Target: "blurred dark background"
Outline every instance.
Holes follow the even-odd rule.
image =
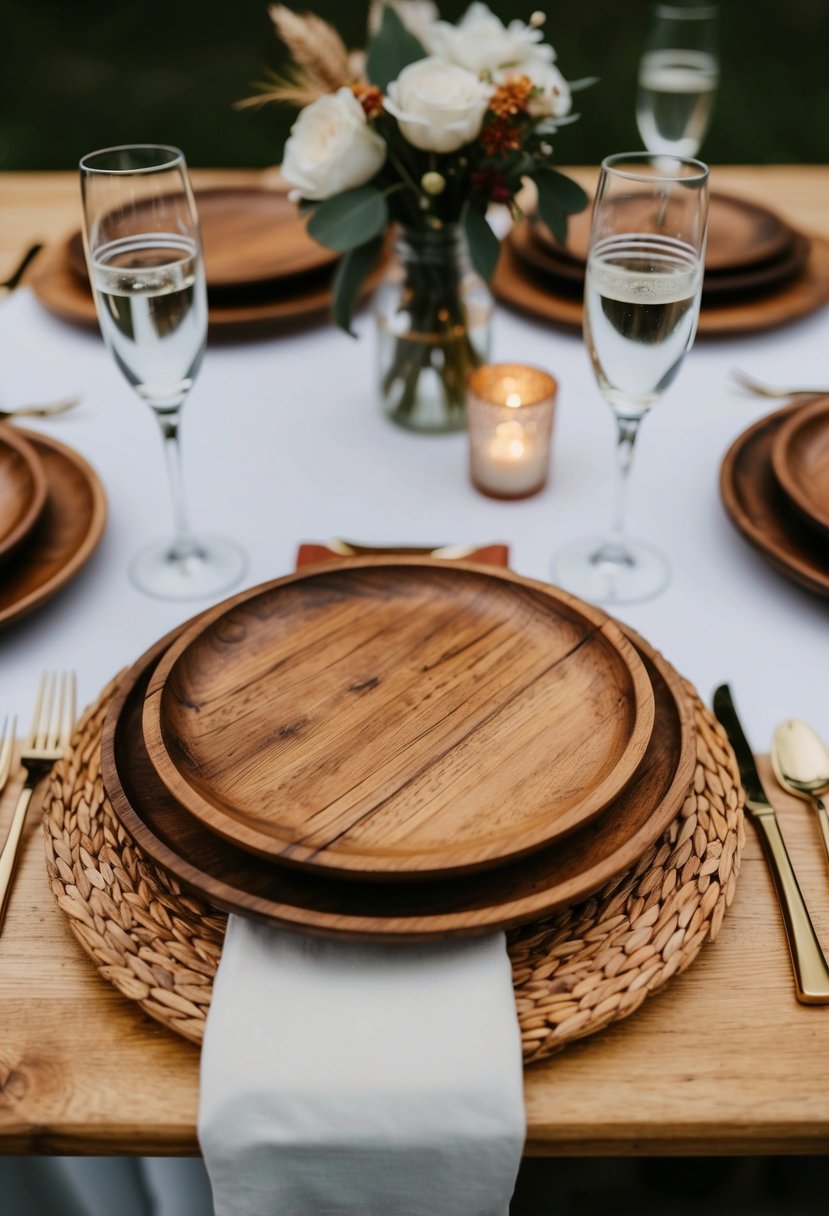
[[[181,145],[193,166],[265,166],[277,162],[293,115],[280,107],[234,112],[233,102],[251,94],[253,82],[281,64],[283,53],[268,19],[265,0],[0,0],[0,169],[73,169],[84,152],[116,143],[157,141]],[[714,120],[701,154],[713,163],[829,162],[829,0],[720,0],[722,80]],[[548,5],[546,33],[566,77],[601,76],[600,84],[576,96],[581,122],[559,133],[557,150],[560,163],[596,163],[604,154],[641,146],[634,122],[636,67],[651,0],[558,0]],[[296,10],[312,9],[336,25],[350,47],[364,46],[367,0],[293,0]],[[528,17],[540,0],[492,0],[490,7],[504,19]],[[467,0],[446,0],[440,5],[443,17],[456,20],[467,7]]]

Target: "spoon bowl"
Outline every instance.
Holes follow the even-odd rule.
[[[774,731],[771,756],[773,770],[778,783],[792,794],[810,803],[817,812],[825,848],[829,860],[829,812],[822,797],[829,792],[829,751],[820,736],[806,723],[798,719],[790,718],[782,722]]]

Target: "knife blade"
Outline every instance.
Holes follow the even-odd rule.
[[[797,1000],[807,1004],[829,1004],[829,969],[814,928],[781,833],[776,813],[768,799],[756,766],[753,754],[738,717],[729,686],[725,684],[716,689],[713,699],[714,713],[726,732],[735,754],[746,795],[746,808],[758,831],[771,872],[783,916],[785,931],[794,971]]]

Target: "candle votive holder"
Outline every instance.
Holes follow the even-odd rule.
[[[553,418],[558,385],[553,377],[538,368],[517,364],[485,364],[472,372],[468,379],[467,406],[471,480],[476,489],[489,496],[500,499],[521,499],[535,494],[544,488],[548,475]]]

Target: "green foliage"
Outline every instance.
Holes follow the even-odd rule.
[[[319,203],[308,224],[308,233],[321,244],[339,252],[348,252],[370,241],[384,231],[389,221],[388,205],[384,194],[372,185],[365,185],[345,192]]]
[[[369,81],[385,91],[389,83],[397,78],[402,70],[410,64],[425,57],[427,52],[417,38],[406,29],[396,11],[384,4],[381,27],[368,49],[366,68]]]
[[[367,242],[349,251],[342,259],[337,269],[333,282],[333,316],[337,325],[352,337],[356,336],[351,326],[353,312],[365,280],[378,261],[383,243],[382,237],[378,236]]]
[[[538,209],[541,217],[561,244],[565,244],[567,237],[567,216],[580,212],[587,206],[588,199],[583,189],[568,177],[552,169],[547,168],[538,171],[531,176],[536,185],[538,194]]]
[[[500,251],[500,243],[486,219],[484,212],[474,205],[468,205],[464,218],[464,228],[473,267],[485,281],[489,281],[494,273]]]

